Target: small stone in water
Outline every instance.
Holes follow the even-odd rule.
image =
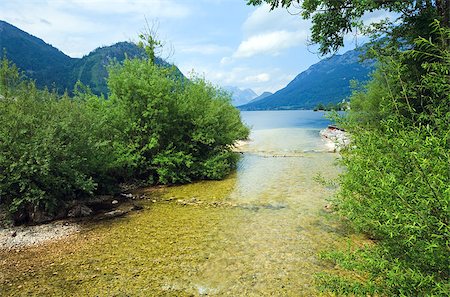
[[[114,205],[120,203],[116,200],[112,200],[114,201],[110,202]]]

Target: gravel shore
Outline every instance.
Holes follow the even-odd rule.
[[[58,221],[51,223],[33,226],[23,226],[11,227],[0,229],[0,249],[16,249],[41,244],[53,240],[62,239],[80,231],[80,225],[74,223]]]
[[[348,133],[343,130],[338,128],[334,126],[328,126],[327,128],[320,131],[320,134],[322,137],[326,142],[327,146],[331,152],[338,152],[343,148],[350,144],[350,139]]]

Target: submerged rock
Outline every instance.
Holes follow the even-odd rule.
[[[131,206],[131,211],[136,211],[144,209],[144,207],[138,204],[134,203],[132,207]]]
[[[107,219],[119,217],[123,216],[128,213],[128,211],[122,210],[112,210],[114,211],[107,212],[100,216],[99,218],[103,219]]]

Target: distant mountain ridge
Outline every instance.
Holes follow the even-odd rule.
[[[107,67],[112,60],[123,62],[126,57],[132,58],[137,57],[145,57],[145,51],[133,43],[127,42],[120,42],[110,46],[99,47],[87,55],[81,58],[71,58],[58,49],[38,38],[6,22],[0,20],[0,50],[6,50],[6,57],[11,61],[30,78],[35,80],[37,85],[40,87],[56,88],[60,92],[67,90],[71,92],[76,82],[79,80],[84,84],[90,87],[93,92],[98,95],[102,94],[107,95]],[[170,66],[170,64],[157,57],[155,62],[160,65]],[[176,67],[177,76],[185,77]]]
[[[75,60],[49,44],[38,38],[25,32],[6,22],[0,20],[0,47],[3,57],[3,51],[6,51],[6,57],[17,65],[27,76],[36,80],[39,87],[46,86],[51,87],[53,83],[60,84],[67,79],[68,73],[75,62]]]
[[[243,105],[249,102],[258,96],[253,90],[248,88],[246,89],[241,89],[237,87],[231,86],[224,86],[223,89],[230,93],[231,93],[232,99],[232,104],[235,106]]]
[[[263,92],[261,95],[253,99],[249,102],[247,103],[252,103],[258,101],[274,94],[270,92]]]
[[[371,60],[360,62],[360,56],[362,52],[358,49],[349,51],[341,55],[335,55],[329,58],[323,60],[313,65],[298,75],[284,88],[267,97],[249,103],[238,107],[242,110],[278,110],[301,109],[312,109],[318,104],[337,103],[348,97],[351,93],[350,84],[351,80],[365,81],[369,79],[369,75],[374,69],[375,61]]]

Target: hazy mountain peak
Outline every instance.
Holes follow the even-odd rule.
[[[274,94],[270,92],[265,91],[267,92],[264,92],[259,96],[253,99],[249,102],[247,103],[252,103],[260,100],[270,96]]]
[[[231,93],[232,99],[232,103],[235,107],[236,106],[242,105],[247,103],[258,96],[251,88],[243,89],[233,86],[224,86],[223,89],[230,93]]]

